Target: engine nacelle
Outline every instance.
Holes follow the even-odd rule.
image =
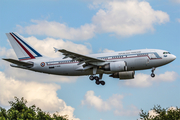
[[[123,79],[134,79],[135,71],[128,71],[124,72],[118,72],[114,73],[111,75],[109,76],[115,78],[119,78],[120,80]]]
[[[127,67],[125,61],[119,61],[117,62],[111,62],[105,65],[103,68],[105,71],[111,71],[115,72],[126,71],[127,69]]]

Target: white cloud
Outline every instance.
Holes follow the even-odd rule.
[[[169,71],[165,72],[164,74],[156,75],[155,78],[151,78],[151,76],[146,74],[140,73],[136,75],[135,74],[135,79],[125,81],[124,84],[124,85],[134,87],[146,87],[151,86],[154,82],[158,83],[156,82],[171,82],[177,79],[178,75],[176,72],[172,71],[171,72]]]
[[[55,21],[49,22],[45,20],[39,21],[41,20],[30,20],[34,23],[36,24],[28,26],[27,26],[23,28],[22,26],[18,25],[17,26],[18,30],[20,33],[24,33],[24,32],[29,34],[32,35],[36,34],[37,35],[45,35],[53,37],[58,37],[63,39],[78,40],[86,40],[91,38],[95,35],[94,32],[95,26],[91,24],[87,24],[83,25],[78,28],[73,28],[69,27],[64,24],[56,22]]]
[[[104,49],[103,52],[105,53],[116,52],[114,50]]]
[[[168,71],[163,74],[161,74],[156,77],[154,77],[156,78],[151,80],[155,81],[160,82],[162,81],[169,82],[175,81],[177,79],[178,75],[176,72],[172,71],[170,71],[172,72]]]
[[[180,0],[170,0],[176,3],[180,3]]]
[[[176,20],[179,22],[180,24],[180,18]]]
[[[61,99],[58,98],[57,95],[56,91],[61,88],[59,87],[61,86],[54,84],[49,84],[35,82],[31,82],[19,81],[14,79],[10,77],[6,77],[4,73],[2,72],[0,72],[0,105],[3,106],[9,106],[8,101],[14,100],[14,96],[16,96],[19,98],[23,97],[28,100],[28,104],[29,106],[34,104],[38,107],[39,107],[44,111],[46,111],[52,113],[59,112],[60,115],[68,115],[69,117],[69,119],[78,120],[80,119],[74,117],[73,113],[75,109],[70,106],[67,106],[65,102]]]
[[[105,101],[99,96],[95,96],[94,91],[87,91],[87,92],[84,97],[84,101],[83,99],[81,103],[82,105],[86,105],[91,108],[92,107],[93,107],[98,110],[101,111],[106,111],[114,109],[112,110],[114,110],[114,114],[116,115],[123,116],[123,115],[128,116],[138,115],[139,111],[136,107],[132,105],[133,106],[130,106],[128,110],[124,109],[123,107],[122,100],[124,97],[123,95],[115,94],[110,97],[109,98],[109,99]]]
[[[89,54],[93,51],[92,50],[87,48],[87,46],[80,44],[76,44],[70,41],[65,41],[61,39],[59,39],[47,38],[42,40],[38,40],[38,39],[32,36],[32,37],[25,38],[31,45],[32,46],[38,51],[43,54],[49,57],[60,57],[61,53],[57,52],[56,54],[53,47],[55,47],[59,49],[64,49],[69,50],[73,52],[76,52],[80,54]]]
[[[105,0],[101,0],[97,1],[93,1],[93,4],[90,5],[92,9],[94,7],[99,9],[97,13],[92,18],[92,23],[83,25],[78,28],[75,28],[69,27],[65,24],[54,21],[38,20],[32,20],[33,25],[31,25],[24,27],[17,25],[17,28],[20,33],[27,33],[31,35],[33,34],[40,35],[44,35],[72,40],[86,40],[91,38],[95,36],[95,34],[100,33],[112,33],[116,35],[123,36],[129,36],[137,34],[142,34],[149,31],[154,31],[154,25],[157,24],[161,24],[165,23],[169,21],[169,15],[166,13],[162,11],[153,9],[148,2],[144,1],[132,0],[126,0],[112,1],[108,0],[104,1]]]
[[[10,57],[17,58],[14,51],[12,50],[14,49],[7,49],[4,47],[0,47],[0,56],[3,57],[4,56],[10,58]]]
[[[106,49],[103,50],[101,49],[98,50],[99,53],[107,53],[116,52],[114,50],[110,50],[106,48]]]
[[[82,100],[82,105],[86,105],[85,104],[89,105],[90,108],[91,106],[94,107],[100,111],[104,111],[109,110],[111,109],[109,104],[108,103],[103,101],[101,98],[94,95],[94,91],[88,91],[85,96],[85,98],[84,96],[85,100]]]
[[[157,11],[153,10],[149,3],[144,1],[142,2],[137,1],[139,0],[129,0],[127,1],[115,1],[109,2],[104,5],[103,4],[104,9],[100,9],[92,19],[93,23],[94,24],[95,24],[97,29],[96,30],[101,33],[103,32],[108,33],[116,33],[117,35],[126,36],[144,33],[150,30],[151,31],[155,30],[154,29],[153,25],[158,23],[159,24],[165,23],[169,21],[169,17],[167,13],[161,11]]]
[[[140,87],[146,87],[152,85],[152,83],[148,80],[151,79],[150,75],[142,74],[144,73],[140,73],[136,75],[135,74],[135,79],[125,81],[125,83],[123,83],[127,86]]]
[[[3,58],[13,58],[17,59],[17,58],[14,51],[12,50],[14,49],[7,49],[3,47],[4,48],[0,47],[0,57]],[[9,66],[9,63],[8,66],[7,65],[7,62],[6,62],[1,59],[0,60],[0,67],[3,68],[5,67],[6,69],[6,65],[8,68]]]

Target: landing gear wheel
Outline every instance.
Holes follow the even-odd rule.
[[[105,85],[105,82],[104,81],[100,81],[101,85]]]
[[[89,78],[90,80],[94,80],[94,76],[91,75]]]
[[[104,85],[105,85],[105,82],[100,79],[102,79],[102,75],[101,73],[100,77],[91,75],[90,77],[89,75],[89,79],[93,81],[94,80],[96,81],[94,82],[98,85],[101,85],[99,84]],[[101,80],[101,81],[100,82],[100,80]]]
[[[99,85],[101,82],[98,80],[96,80],[96,84]]]
[[[152,71],[151,77],[154,78],[155,76],[154,72],[156,68],[154,66],[151,71]]]
[[[154,72],[153,74],[152,72],[151,77],[154,78],[155,76]]]
[[[94,79],[97,81],[99,81],[99,77],[97,76],[96,75]]]

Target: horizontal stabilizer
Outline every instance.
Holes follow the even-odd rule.
[[[7,61],[20,66],[30,67],[34,65],[32,64],[34,63],[24,62],[17,60],[13,59],[9,59],[3,58],[3,60]]]

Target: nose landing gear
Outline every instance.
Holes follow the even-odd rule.
[[[104,81],[100,81],[101,78],[102,80],[102,74],[98,75],[101,77],[91,75],[89,78],[89,79],[93,81],[94,80],[96,80],[96,82],[95,82],[97,85],[102,84],[100,85],[105,85],[105,82]]]
[[[155,76],[154,72],[153,74],[152,72],[151,77],[154,78]]]
[[[151,76],[153,79],[155,76],[154,72],[156,68],[153,67],[151,71],[152,71]]]

